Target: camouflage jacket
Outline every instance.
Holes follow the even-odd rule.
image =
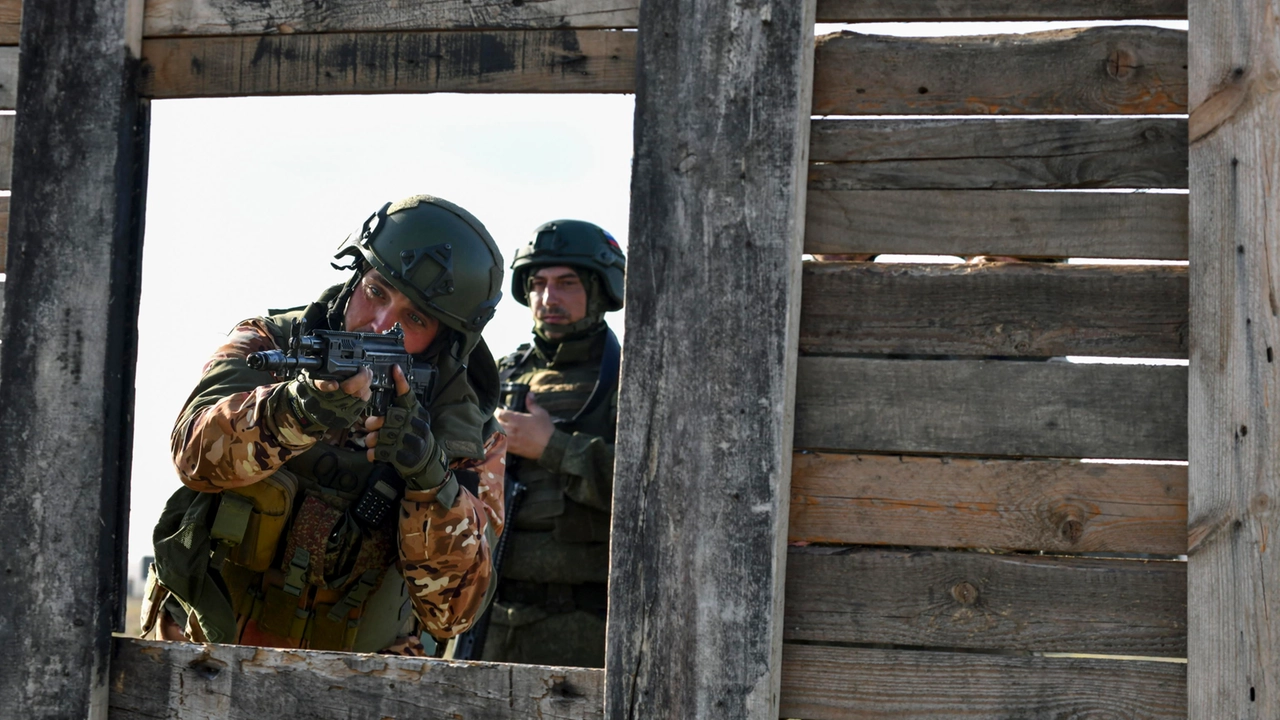
[[[422,628],[438,638],[450,637],[467,629],[481,608],[490,583],[490,544],[501,530],[504,514],[501,480],[505,462],[505,436],[499,432],[483,433],[493,407],[483,408],[468,380],[466,366],[443,353],[433,360],[441,373],[429,405],[433,433],[450,458],[453,475],[443,486],[426,491],[408,490],[402,499],[394,543],[398,545],[398,564]],[[251,353],[285,346],[290,323],[303,314],[299,312],[242,321],[206,363],[203,376],[188,400],[170,436],[173,461],[185,486],[200,493],[215,493],[261,481],[319,445],[345,449],[347,457],[363,457],[365,431],[361,425],[316,435],[305,432],[285,401],[284,384],[269,373],[250,369],[244,359]],[[459,487],[457,476],[464,469],[472,488]]]
[[[612,490],[617,408],[616,384],[605,402],[576,420],[600,378],[601,365],[608,327],[584,338],[555,344],[538,339],[498,362],[505,380],[527,385],[540,404],[558,423],[540,459],[513,458],[511,470],[528,491],[513,522],[510,550],[503,569],[504,579],[560,583],[607,582],[608,573],[608,539]]]

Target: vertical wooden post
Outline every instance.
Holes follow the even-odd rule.
[[[614,498],[606,684],[606,718],[722,718],[766,720],[777,719],[785,549],[812,76],[814,0],[723,2],[708,0],[673,0],[641,4],[626,330]]]
[[[5,308],[0,355],[0,598],[4,599],[0,638],[7,659],[0,666],[0,718],[106,718],[111,631],[122,617],[137,314],[146,159],[147,107],[134,92],[141,46],[142,0],[33,0],[25,3],[22,25]]]
[[[1189,404],[1189,717],[1204,720],[1280,717],[1280,301],[1280,137],[1276,130],[1280,107],[1280,33],[1274,0],[1192,0],[1190,7],[1190,100],[1191,324]]]

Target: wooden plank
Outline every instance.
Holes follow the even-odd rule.
[[[897,453],[959,454],[984,456],[1157,459],[1186,459],[1187,368],[1172,366],[1079,365],[1062,362],[891,360],[802,356],[798,369],[794,446],[800,448]]]
[[[11,174],[13,150],[13,138],[15,115],[0,115],[0,190],[9,190],[11,186]],[[3,272],[3,246],[0,242],[0,272]]]
[[[20,31],[22,0],[0,0],[0,45],[18,45],[20,37]]]
[[[110,702],[112,720],[140,720],[163,717],[251,720],[262,718],[298,717],[351,720],[484,718],[492,720],[538,718],[581,720],[601,718],[604,671],[594,669],[464,662],[370,654],[285,650],[222,645],[201,645],[116,638]]]
[[[389,3],[378,0],[338,0],[321,4],[304,0],[267,0],[263,2],[232,3],[216,0],[148,0],[146,11],[145,35],[149,37],[216,35],[263,35],[296,33],[383,32],[393,30],[503,29],[600,28],[635,28],[638,24],[638,0],[540,0],[536,2],[512,2],[508,0],[440,0],[428,3]]]
[[[979,114],[1174,114],[1187,112],[1187,48],[1185,31],[1139,26],[1122,26],[1048,31],[1028,34],[969,37],[910,38],[868,35],[846,32],[820,37],[816,49],[813,114],[821,115]]]
[[[18,69],[19,49],[15,46],[0,47],[0,110],[11,110],[16,107],[18,78]]]
[[[7,607],[0,629],[0,645],[13,660],[0,666],[0,692],[6,716],[25,718],[106,718],[112,631],[123,616],[135,360],[144,208],[148,105],[135,97],[134,81],[139,65],[142,4],[133,0],[42,0],[25,5],[21,41],[23,54],[13,160],[14,189],[10,207],[4,318],[0,328],[0,511],[0,545],[7,553],[0,588]]]
[[[970,191],[928,190],[837,191],[815,190],[808,193],[805,251],[809,253],[903,253],[1045,257],[1092,257],[1166,259],[1175,260],[1187,258],[1187,195],[1161,193]]]
[[[823,263],[805,263],[800,334],[800,352],[813,355],[882,354],[1027,357],[1078,355],[1126,357],[1181,358],[1187,357],[1188,309],[1187,268],[1174,266],[1095,266],[1034,263],[997,263],[978,265]]]
[[[1276,502],[1280,495],[1280,407],[1280,366],[1273,357],[1280,341],[1280,305],[1277,301],[1276,263],[1280,256],[1280,209],[1276,202],[1280,172],[1280,140],[1274,132],[1280,93],[1274,69],[1280,61],[1280,39],[1274,2],[1240,0],[1225,14],[1217,4],[1201,1],[1191,4],[1192,53],[1191,178],[1191,300],[1192,340],[1190,390],[1189,708],[1192,719],[1280,717],[1280,564],[1272,540],[1280,536]]]
[[[917,647],[1182,657],[1186,656],[1186,567],[1182,562],[1005,555],[970,552],[938,552],[815,547],[790,549],[787,562],[785,640],[830,643],[877,643]]]
[[[872,119],[814,120],[812,126],[809,184],[811,190],[1157,188],[1187,188],[1187,121],[1175,118],[1031,120],[1002,118],[998,119],[894,120]]]
[[[672,0],[641,5],[640,53],[644,60],[637,78],[626,328],[628,347],[622,366],[614,492],[606,660],[606,716],[612,719],[689,718],[777,719],[794,391],[811,97],[814,0],[763,4],[728,4],[714,0]]]
[[[169,39],[147,40],[144,45],[145,66],[141,92],[147,97],[164,98],[307,94],[473,92],[633,93],[636,33],[595,30],[548,30],[544,31],[360,33]]]
[[[1183,554],[1187,551],[1187,470],[1184,466],[1135,464],[1123,465],[1054,460],[987,460],[799,452],[793,460],[789,534],[790,542],[1084,552]]]
[[[1064,718],[1124,718],[1128,720],[1184,720],[1186,716],[1186,664],[1087,658],[1037,657],[825,647],[788,644],[784,649],[781,717],[815,720],[897,720],[904,717],[916,720],[1060,720]]]
[[[819,0],[817,7],[818,22],[1001,21],[1121,20],[1126,19],[1185,19],[1187,15],[1187,0],[1060,0],[1032,2],[1025,0],[917,0],[913,2],[898,0]]]

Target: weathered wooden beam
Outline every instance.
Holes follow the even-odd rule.
[[[1056,0],[1048,1],[1008,0],[918,0],[907,2],[900,0],[819,0],[817,10],[818,22],[998,21],[1110,20],[1133,19],[1185,19],[1187,15],[1187,0]]]
[[[1198,0],[1191,3],[1191,77],[1190,160],[1192,226],[1190,279],[1192,331],[1190,388],[1189,711],[1194,720],[1280,717],[1280,557],[1272,551],[1279,536],[1280,462],[1280,365],[1274,357],[1280,344],[1280,305],[1277,301],[1276,259],[1280,257],[1280,141],[1275,130],[1280,91],[1275,69],[1280,61],[1280,31],[1274,2],[1239,0],[1227,12],[1217,3]]]
[[[975,114],[1166,114],[1187,112],[1187,47],[1185,31],[1139,26],[1121,26],[973,37],[903,38],[843,32],[818,38],[815,63],[813,112],[820,115]]]
[[[1139,553],[1177,555],[1187,552],[1187,468],[1178,465],[1110,464],[1055,460],[989,460],[840,454],[806,452],[794,456],[788,538],[792,542],[1073,552]]]
[[[167,39],[147,40],[144,45],[145,66],[141,90],[144,96],[159,98],[315,94],[465,92],[499,92],[622,93],[634,91],[636,33],[598,30],[564,30],[534,31],[358,33]]]
[[[20,31],[22,0],[0,0],[0,45],[19,45]]]
[[[13,148],[13,138],[15,115],[0,115],[0,190],[9,190],[11,186],[11,175]],[[3,244],[0,242],[0,272],[3,272],[4,263],[3,254]]]
[[[396,656],[160,642],[117,637],[112,661],[111,720],[140,720],[163,717],[256,720],[262,718],[298,717],[352,720],[484,718],[488,720],[522,720],[533,717],[566,720],[588,720],[602,717],[603,671],[593,669],[447,661]]]
[[[783,593],[806,172],[808,163],[814,0],[757,4],[696,0],[672,0],[641,4],[640,40],[627,297],[627,348],[622,368],[614,497],[606,672],[606,716],[612,720],[678,717],[777,720]]]
[[[784,659],[781,717],[815,720],[843,720],[851,718],[942,720],[1007,720],[1060,720],[1064,718],[1124,718],[1128,720],[1182,720],[1186,719],[1187,664],[1111,659],[1013,656],[828,647],[786,644]]]
[[[868,263],[805,263],[799,350],[812,355],[895,354],[1025,357],[1080,355],[1167,358],[1186,358],[1188,329],[1187,271],[1185,267],[1096,266],[1031,263],[948,265]]]
[[[855,191],[813,190],[808,193],[805,251],[811,253],[909,253],[971,255],[1005,255],[1035,257],[1090,257],[1165,259],[1178,260],[1187,258],[1187,195],[1158,193],[907,190]]]
[[[0,273],[6,272],[6,263],[8,239],[9,203],[9,197],[0,197]]]
[[[1121,119],[992,119],[903,120],[857,119],[812,121],[809,184],[810,190],[1161,188],[1187,187],[1187,125],[1184,119],[1161,118]]]
[[[1186,657],[1186,568],[1183,562],[1004,555],[970,552],[884,550],[863,548],[792,547],[787,560],[785,640],[830,643],[883,643],[916,647]]]
[[[5,313],[0,333],[0,491],[0,547],[5,548],[0,593],[7,606],[0,641],[11,661],[0,666],[0,691],[6,716],[26,718],[106,718],[112,629],[123,615],[133,401],[147,138],[147,105],[133,93],[140,52],[142,4],[134,0],[39,0],[24,7],[13,175],[16,179],[10,207]]]
[[[959,454],[985,456],[1154,459],[1186,459],[1187,371],[1186,367],[1091,365],[1054,362],[899,360],[802,356],[799,363],[795,412],[795,446],[799,448],[897,453]]]
[[[13,110],[16,106],[18,79],[18,68],[19,48],[12,46],[7,47],[0,47],[0,110]]]

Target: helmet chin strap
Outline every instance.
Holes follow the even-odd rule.
[[[570,324],[549,324],[538,318],[534,319],[534,334],[546,342],[554,344],[577,339],[592,334],[602,326],[604,315],[607,310],[598,275],[592,271],[575,268],[584,286],[587,296],[587,312],[583,318]],[[548,334],[555,333],[558,337],[552,338]]]

